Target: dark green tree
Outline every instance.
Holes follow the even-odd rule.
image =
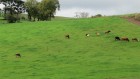
[[[55,11],[60,9],[60,5],[58,0],[43,0],[40,2],[35,1],[37,0],[27,0],[25,3],[26,10],[28,14],[28,19],[31,21],[33,17],[35,21],[35,18],[38,18],[38,20],[44,20],[42,21],[47,20],[51,20],[51,18],[53,18],[55,13],[57,12]]]
[[[35,21],[36,16],[37,18],[38,11],[38,7],[37,9],[38,3],[36,0],[26,0],[25,4],[26,10],[26,11],[28,14],[28,18],[31,22],[33,16],[34,20]]]
[[[0,0],[0,4],[1,2],[4,6],[5,4],[4,11],[4,18],[7,19],[9,19],[6,17],[11,16],[13,16],[14,18],[14,16],[17,17],[18,17],[19,14],[23,12],[25,12],[24,3],[24,1],[20,0]],[[16,15],[17,16],[15,16],[15,15]]]
[[[60,5],[58,0],[42,0],[40,4],[39,5],[40,13],[39,13],[41,16],[41,18],[39,19],[44,20],[51,20],[51,18],[54,18],[54,14],[57,12],[55,11],[60,9]]]

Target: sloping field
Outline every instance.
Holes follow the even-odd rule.
[[[77,19],[61,21],[37,22],[28,22],[12,24],[0,24],[0,79],[140,79],[140,42],[135,42],[129,41],[131,42],[121,41],[115,41],[114,36],[124,37],[133,38],[133,37],[140,38],[140,27],[123,19],[116,17],[103,17],[105,18],[85,19]],[[16,58],[15,53],[20,53],[22,58]],[[70,35],[70,39],[66,39],[64,36],[68,33]],[[103,33],[108,30],[112,30],[110,34],[105,34]],[[95,32],[99,32],[101,36],[96,36]],[[90,33],[90,37],[85,36],[86,33]]]

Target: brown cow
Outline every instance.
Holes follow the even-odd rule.
[[[134,41],[138,42],[140,40],[136,38],[132,38],[132,41]]]
[[[20,58],[21,56],[22,55],[18,53],[16,54],[15,54],[17,58]]]
[[[104,33],[107,34],[111,32],[110,30],[109,30]]]
[[[66,38],[70,39],[70,35],[66,34],[68,35],[65,35],[65,39]]]
[[[129,43],[129,39],[126,37],[121,38],[122,41],[128,41]]]
[[[99,36],[101,34],[98,32],[96,32],[96,35]]]

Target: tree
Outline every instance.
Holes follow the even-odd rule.
[[[2,10],[0,8],[0,18],[2,15]]]
[[[95,18],[102,17],[102,15],[100,14],[98,14],[94,16],[91,16],[91,18]]]
[[[24,2],[21,0],[0,0],[0,4],[1,2],[4,6],[5,4],[4,11],[4,18],[7,19],[7,16],[15,16],[15,13],[17,18],[19,16],[17,15],[23,12],[24,12]]]
[[[60,5],[58,0],[42,0],[42,1],[38,3],[36,9],[35,8],[34,9],[34,10],[37,15],[38,20],[44,20],[42,21],[47,20],[51,20],[51,18],[54,18],[54,15],[57,9],[58,11],[60,9]],[[36,13],[36,10],[37,10],[38,13]]]
[[[28,14],[28,18],[31,22],[33,16],[34,20],[35,21],[36,16],[37,18],[38,10],[38,2],[35,0],[27,0],[25,3],[26,11]]]
[[[77,18],[88,18],[89,17],[89,13],[87,12],[75,12],[76,15],[74,16]]]
[[[37,17],[39,22],[39,20],[42,20],[44,21],[45,20],[51,20],[51,18],[53,18],[55,13],[57,9],[59,10],[60,9],[60,5],[58,0],[42,0],[41,2],[37,2],[37,0],[27,0],[25,3],[26,10],[28,14],[28,18],[31,22],[32,18],[34,18],[34,22]]]
[[[5,4],[4,11],[5,9],[5,14],[9,12],[12,16],[15,12],[16,13],[18,14],[24,12],[24,6],[23,8],[24,2],[21,0],[0,0],[0,4],[1,2],[4,6]]]
[[[3,11],[4,10],[0,9],[0,17],[3,17]]]

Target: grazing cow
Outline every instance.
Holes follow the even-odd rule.
[[[138,42],[140,40],[136,38],[132,38],[132,41],[134,41]]]
[[[88,37],[91,35],[87,34],[85,35]]]
[[[68,35],[65,35],[65,39],[66,38],[70,39],[70,35],[66,34]]]
[[[125,37],[121,38],[122,41],[128,41],[129,43],[129,39]]]
[[[17,58],[20,58],[22,56],[18,53],[16,54],[15,54]]]
[[[120,40],[120,37],[116,36],[115,39],[116,40]]]
[[[110,30],[109,30],[104,33],[107,34],[111,32]]]
[[[99,36],[101,34],[98,32],[96,32],[96,35]]]

